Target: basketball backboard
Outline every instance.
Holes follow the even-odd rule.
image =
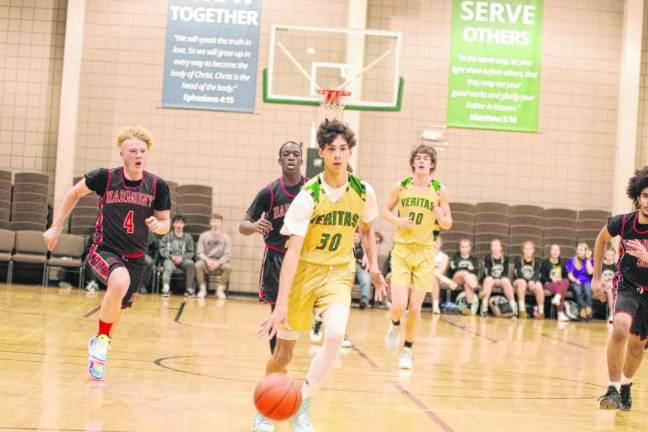
[[[271,30],[269,61],[268,67],[264,72],[263,90],[264,102],[320,106],[322,97],[317,90],[332,89],[350,91],[351,95],[340,100],[347,110],[362,110],[395,111],[400,110],[404,82],[400,75],[401,34],[397,32],[374,30],[362,30],[281,25],[274,25]]]

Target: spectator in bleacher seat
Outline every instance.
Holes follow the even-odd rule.
[[[514,280],[513,284],[517,293],[519,316],[521,318],[527,318],[525,299],[527,291],[534,295],[538,309],[535,318],[540,320],[544,319],[544,292],[540,278],[540,274],[541,260],[535,256],[535,244],[531,241],[527,241],[522,244],[521,255],[515,257],[513,275],[514,273]]]
[[[442,250],[443,242],[441,236],[438,236],[436,243],[435,268],[435,277],[432,288],[433,314],[439,314],[441,313],[439,305],[440,293],[441,288],[448,289],[453,291],[457,288],[457,284],[453,280],[446,276],[449,265],[449,256]]]
[[[484,303],[488,306],[489,299],[491,294],[495,288],[500,288],[514,310],[514,314],[518,315],[518,310],[514,295],[512,284],[508,276],[509,261],[508,257],[503,254],[502,245],[500,239],[494,239],[491,243],[490,247],[491,251],[484,259],[484,274],[482,280],[482,306]],[[487,313],[482,309],[480,314],[485,317]]]
[[[602,274],[601,272],[602,287],[606,295],[607,303],[607,317],[609,324],[612,324],[612,310],[615,300],[613,281],[617,271],[616,258],[616,252],[614,248],[610,248],[605,251],[604,258],[602,265]]]
[[[142,279],[142,284],[139,291],[140,293],[145,294],[149,291],[153,292],[154,275],[156,270],[156,267],[160,259],[160,236],[152,232],[149,232],[147,242],[147,252],[145,256],[145,268]]]
[[[461,239],[459,245],[459,251],[454,254],[449,263],[448,274],[452,281],[453,285],[448,284],[448,287],[452,290],[456,289],[460,284],[464,288],[467,301],[471,303],[474,301],[474,294],[478,286],[479,263],[477,257],[471,255],[471,251],[472,245],[470,240],[466,239]],[[482,303],[482,309],[486,310],[483,305],[487,305]],[[435,311],[433,313],[439,313]]]
[[[559,244],[552,244],[550,248],[549,258],[543,261],[540,272],[540,280],[544,288],[553,294],[552,303],[557,308],[557,317],[558,321],[570,321],[564,311],[565,296],[569,288],[569,281],[564,262],[561,258],[561,252]]]
[[[201,234],[198,241],[197,252],[198,261],[196,263],[197,277],[199,288],[198,298],[203,298],[207,295],[206,274],[214,275],[216,280],[216,294],[217,298],[222,300],[226,298],[225,289],[230,277],[231,271],[231,240],[229,235],[221,231],[223,217],[217,213],[213,213],[210,219],[210,230]]]
[[[592,292],[591,283],[593,271],[593,264],[592,253],[587,244],[582,242],[577,244],[576,255],[570,258],[566,266],[570,283],[570,288],[574,293],[577,304],[579,308],[579,317],[586,320],[592,318]]]
[[[171,276],[176,269],[182,269],[185,273],[186,286],[185,291],[185,296],[194,296],[194,290],[193,285],[196,271],[195,264],[193,260],[195,251],[193,238],[188,234],[184,232],[185,220],[181,214],[175,214],[172,219],[172,230],[163,237],[160,241],[159,253],[163,260],[163,271],[162,278],[163,286],[162,293],[164,297],[169,296]]]

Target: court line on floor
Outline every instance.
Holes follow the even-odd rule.
[[[118,430],[96,429],[88,429],[86,428],[82,429],[60,428],[53,428],[31,427],[16,427],[0,426],[0,430],[12,430],[45,431],[70,432],[132,432],[127,430]]]
[[[584,345],[578,344],[578,343],[566,340],[562,340],[558,338],[553,337],[545,333],[541,333],[541,336],[543,336],[551,340],[568,344],[585,350],[589,350],[591,348],[589,347]]]
[[[485,339],[494,344],[499,342],[496,339],[486,336],[483,335],[478,331],[465,326],[454,322],[449,320],[442,317],[440,321],[459,329],[472,334],[475,336]]]
[[[183,313],[184,309],[186,305],[186,302],[183,301],[180,305],[178,311],[175,316],[174,321],[179,324],[184,324],[180,322],[180,319]]]
[[[84,318],[87,318],[94,314],[98,311],[100,310],[101,305],[97,305],[97,306],[84,315]]]
[[[453,432],[455,431],[419,399],[399,384],[394,384],[394,387],[404,396],[421,410],[438,426],[447,432]],[[370,365],[373,369],[379,369],[378,365],[365,353],[360,348],[353,344],[351,349]]]

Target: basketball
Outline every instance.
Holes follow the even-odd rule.
[[[273,373],[264,377],[258,384],[254,393],[254,400],[256,407],[261,414],[266,417],[275,420],[284,420],[294,415],[300,407],[302,399],[300,390],[294,380],[286,375],[279,373]]]

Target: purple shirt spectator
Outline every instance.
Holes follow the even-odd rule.
[[[566,271],[573,274],[573,276],[583,284],[591,284],[591,280],[592,276],[588,274],[587,270],[587,266],[585,261],[583,261],[580,270],[575,267],[574,260],[575,257],[571,257],[568,262],[566,266]],[[589,260],[593,267],[593,260],[591,259]]]

